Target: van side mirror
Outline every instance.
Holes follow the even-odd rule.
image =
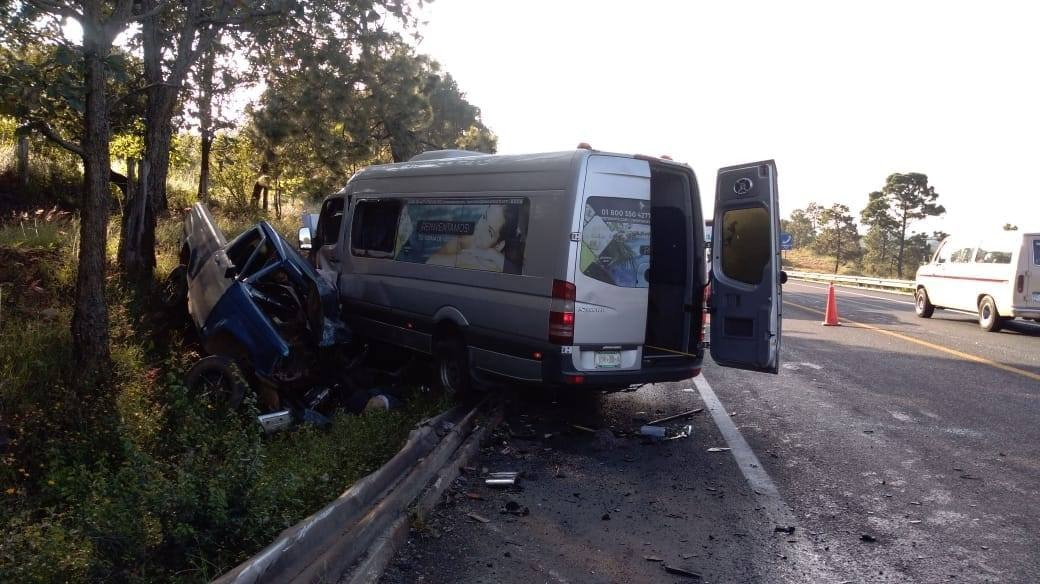
[[[298,246],[300,250],[312,250],[312,234],[309,227],[301,227],[298,232]]]

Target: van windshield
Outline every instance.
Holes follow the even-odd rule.
[[[647,271],[650,265],[650,244],[651,230],[649,201],[616,197],[593,197],[587,199],[585,208],[581,243],[580,268],[586,276],[620,287],[648,288]]]

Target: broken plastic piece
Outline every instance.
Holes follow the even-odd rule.
[[[727,447],[712,447],[707,449],[707,452],[713,453],[724,452],[730,451],[731,449]]]
[[[703,411],[704,408],[697,408],[669,416],[652,421],[647,424],[650,425],[656,425],[671,421],[682,418],[694,415]]]

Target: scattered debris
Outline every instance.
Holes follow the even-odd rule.
[[[671,574],[684,577],[696,579],[701,579],[702,577],[699,573],[666,564],[664,564],[665,571]]]
[[[491,472],[485,481],[485,485],[493,487],[503,487],[514,486],[519,476],[519,472],[513,472]]]
[[[730,451],[732,449],[728,447],[712,447],[707,449],[707,452],[711,453],[726,452]]]
[[[610,521],[611,519],[609,513],[604,513],[601,518],[601,520],[606,521]]]
[[[874,430],[863,430],[863,433],[868,434],[873,434],[874,432]]]
[[[659,557],[651,555],[644,556],[644,560],[651,562],[663,562],[663,559]]]
[[[475,500],[483,500],[483,496],[481,494],[474,492],[468,492],[464,494],[468,499]]]
[[[692,558],[695,557],[695,554],[683,553],[679,553],[680,557],[684,560],[687,560]]]
[[[870,543],[877,542],[877,538],[876,537],[869,534],[862,534],[860,538],[862,540],[861,541]]]
[[[651,421],[646,424],[652,426],[694,415],[703,411],[704,408],[697,408],[662,418]]]
[[[959,476],[963,479],[974,480],[982,480],[981,477],[975,475],[969,474],[966,473]]]
[[[909,523],[912,524],[918,524],[922,523],[922,520],[910,520]]]
[[[467,512],[467,516],[481,523],[489,523],[491,520],[480,515],[473,512]]]
[[[923,504],[919,501],[910,501],[909,504],[911,505],[915,505],[919,506]]]
[[[521,505],[515,501],[508,501],[500,512],[504,514],[511,514],[517,516],[526,516],[530,514],[529,508]]]
[[[584,426],[576,424],[571,424],[571,427],[578,430],[594,434],[597,432],[593,429],[586,426]]]
[[[680,391],[690,393],[695,392],[695,389],[691,388],[684,388]]]
[[[654,440],[674,440],[689,437],[692,433],[692,425],[687,425],[681,428],[667,428],[662,426],[650,425],[645,425],[640,428],[640,435],[648,437]]]
[[[796,526],[790,525],[792,526],[776,526],[773,532],[790,534],[794,534],[796,530]]]
[[[643,425],[640,429],[640,435],[651,437],[651,438],[662,439],[666,436],[667,430],[666,428],[660,426],[648,425]]]

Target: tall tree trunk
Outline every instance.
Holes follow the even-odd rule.
[[[210,169],[210,156],[214,137],[212,113],[213,91],[213,80],[216,50],[211,48],[204,56],[198,81],[201,91],[199,98],[199,115],[201,139],[200,144],[200,171],[197,197],[199,201],[208,202],[208,196]]]
[[[110,359],[107,304],[105,299],[106,243],[110,199],[109,182],[109,133],[108,106],[105,91],[104,61],[109,48],[94,38],[98,33],[97,28],[88,26],[84,28],[84,42],[86,99],[85,124],[82,146],[85,172],[80,221],[80,247],[74,310],[71,326],[74,359],[78,370],[89,376],[105,373]]]
[[[906,237],[905,236],[907,225],[907,217],[905,208],[904,208],[900,238],[899,243],[899,249],[897,261],[897,277],[901,279],[903,276],[903,267],[904,257],[905,241]]]
[[[18,136],[16,151],[17,169],[17,175],[19,183],[23,188],[27,187],[29,183],[29,140],[27,135],[22,134]]]

